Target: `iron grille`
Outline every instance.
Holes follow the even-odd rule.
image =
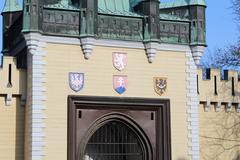
[[[111,121],[106,124],[98,129],[93,135],[90,139],[87,145],[85,152],[84,160],[143,160],[143,148],[142,150],[141,144],[135,132],[130,128],[128,126],[121,122],[115,121]]]

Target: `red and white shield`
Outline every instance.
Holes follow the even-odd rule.
[[[69,75],[69,85],[72,90],[76,92],[80,91],[83,87],[84,85],[84,73],[80,73],[70,72]]]
[[[112,58],[114,67],[118,70],[121,71],[126,68],[127,64],[127,55],[128,54],[124,53],[115,52],[114,54],[113,52]]]
[[[113,86],[116,92],[120,94],[124,93],[127,89],[128,83],[128,77],[125,75],[114,75],[113,78]]]

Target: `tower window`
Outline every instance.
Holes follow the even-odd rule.
[[[196,22],[194,20],[193,25],[193,27],[196,27]]]

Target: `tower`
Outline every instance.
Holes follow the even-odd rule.
[[[93,49],[94,37],[96,36],[97,32],[97,26],[98,8],[98,1],[96,0],[81,0],[80,3],[80,37],[82,48],[84,55],[85,59],[89,59]]]
[[[3,51],[2,49],[3,54],[11,54],[9,53],[13,47],[14,43],[11,43],[14,41],[14,37],[18,31],[16,31],[20,28],[14,28],[11,26],[16,25],[21,25],[21,16],[22,18],[21,11],[22,9],[18,3],[17,0],[6,0],[5,3],[2,13],[3,19]]]
[[[41,31],[42,25],[41,25],[43,13],[43,7],[42,5],[43,1],[39,0],[24,0],[23,13],[23,28],[22,32],[36,32]]]
[[[148,59],[149,62],[152,63],[154,59],[156,52],[155,44],[159,42],[160,34],[159,24],[160,24],[159,5],[160,4],[159,0],[146,0],[148,1],[143,1],[139,2],[137,6],[135,6],[135,10],[140,14],[144,15],[144,42]]]
[[[157,0],[149,0],[145,1],[141,1],[135,8],[136,11],[143,15],[144,15],[144,41],[158,41],[160,35],[159,32],[159,24],[160,20],[159,13],[159,3],[161,3]]]
[[[206,44],[206,37],[205,39],[206,33],[205,15],[206,5],[205,0],[192,0],[189,2],[190,8],[190,14],[191,28],[191,32],[190,45],[192,50],[193,56],[194,59],[196,64],[199,65],[201,57],[204,51]]]

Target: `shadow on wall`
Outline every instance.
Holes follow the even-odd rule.
[[[16,131],[15,137],[16,135],[15,144],[15,160],[23,160],[24,158],[24,130],[25,126],[24,128],[25,114],[25,107],[23,107],[21,106],[19,98],[17,98],[16,109],[16,128],[15,133]]]
[[[26,94],[26,86],[27,85],[26,80],[26,71],[22,69],[18,69],[20,73],[19,76],[19,81],[17,82],[19,86],[19,89],[20,97],[15,97],[17,98],[16,105],[16,137],[15,142],[15,160],[24,160],[24,145],[25,127],[25,105],[22,104],[21,96]],[[17,66],[17,61],[13,61],[15,62],[15,66]],[[15,86],[16,84],[13,84],[13,88]],[[24,102],[25,104],[25,101]]]
[[[237,158],[233,160],[240,160],[240,154],[236,157]]]

